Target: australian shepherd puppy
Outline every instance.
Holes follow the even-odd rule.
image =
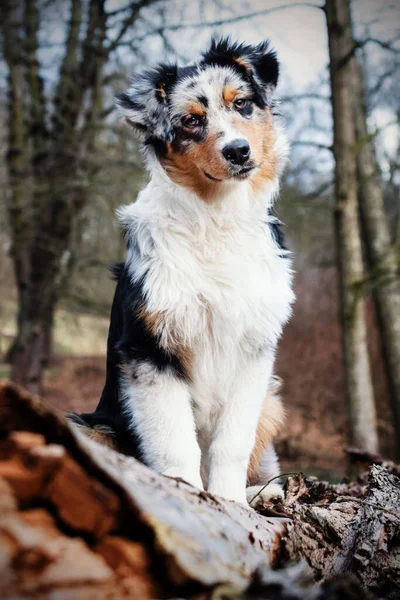
[[[234,43],[227,39],[213,42],[197,63],[184,67],[168,63],[134,77],[128,90],[116,98],[126,122],[141,134],[150,180],[135,202],[118,210],[127,238],[127,261],[119,266],[108,340],[106,385],[95,413],[74,418],[98,437],[108,436],[159,474],[182,478],[194,486],[241,503],[253,497],[262,486],[280,473],[272,440],[282,422],[283,411],[273,375],[276,348],[293,301],[291,260],[281,241],[279,223],[270,213],[279,189],[279,177],[286,160],[288,146],[273,105],[279,70],[277,58],[266,41],[256,46]],[[283,494],[280,485],[274,481],[264,491],[261,500]]]

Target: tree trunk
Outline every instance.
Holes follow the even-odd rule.
[[[11,372],[14,381],[24,385],[33,392],[40,392],[40,387],[42,370],[48,359],[46,352],[50,347],[48,323],[53,319],[53,304],[46,300],[48,290],[44,293],[42,301],[46,303],[46,314],[40,320],[32,312],[34,289],[32,278],[32,254],[35,230],[40,229],[40,220],[48,205],[50,179],[48,171],[49,151],[49,134],[46,123],[46,105],[43,93],[43,84],[39,71],[39,66],[37,57],[38,47],[39,13],[35,0],[24,0],[24,18],[25,32],[24,43],[25,53],[21,51],[20,45],[16,50],[17,59],[22,68],[23,84],[25,79],[29,93],[29,113],[25,115],[27,135],[32,144],[30,160],[31,164],[31,190],[25,206],[25,216],[29,216],[29,232],[23,242],[27,265],[24,278],[18,276],[17,281],[19,298],[17,324],[17,334],[8,353],[8,358],[12,366]],[[26,186],[26,181],[22,178],[21,183]]]
[[[6,158],[9,180],[9,190],[7,206],[9,217],[12,244],[11,251],[18,294],[18,311],[17,322],[18,328],[22,320],[28,302],[30,273],[29,245],[32,234],[31,194],[30,177],[31,173],[28,152],[28,134],[26,126],[27,119],[24,89],[24,65],[19,51],[22,45],[20,16],[16,4],[10,0],[4,4],[2,29],[3,41],[3,52],[8,68],[8,86],[9,90],[8,109],[9,145]],[[13,360],[15,348],[13,343],[8,353],[8,359]]]
[[[336,217],[335,221],[339,272],[343,353],[347,380],[347,390],[350,412],[352,443],[362,449],[377,453],[378,445],[375,408],[368,352],[365,313],[365,303],[363,291],[364,271],[358,212],[356,156],[355,151],[355,134],[353,120],[353,95],[351,85],[354,72],[354,47],[349,0],[326,0],[326,13],[328,29],[334,134]]]
[[[71,9],[64,55],[51,108],[46,105],[38,60],[38,33],[43,6],[35,0],[25,0],[21,3],[5,0],[1,24],[3,32],[3,51],[9,71],[9,149],[7,164],[10,183],[9,212],[12,237],[12,253],[19,295],[17,326],[17,335],[8,354],[14,379],[32,391],[40,391],[43,366],[48,363],[54,309],[65,286],[65,255],[71,248],[71,239],[75,221],[89,197],[88,182],[93,171],[92,162],[102,97],[102,72],[105,62],[140,16],[140,11],[158,0],[147,0],[131,3],[129,11],[113,41],[107,42],[107,14],[105,10],[105,0],[70,0]],[[51,113],[51,124],[46,116]]]
[[[87,128],[79,126],[79,121],[83,113],[87,94],[98,87],[106,55],[103,48],[106,32],[106,15],[103,1],[91,0],[89,7],[89,18],[85,42],[81,43],[79,36],[82,23],[82,0],[72,0],[68,38],[54,102],[53,124],[50,141],[46,127],[45,106],[37,61],[37,36],[39,24],[39,17],[35,3],[31,0],[25,0],[25,10],[27,57],[26,64],[28,86],[30,93],[30,138],[32,142],[32,161],[34,177],[34,187],[31,213],[34,229],[29,246],[29,267],[27,291],[19,306],[18,331],[10,353],[13,380],[35,393],[40,392],[44,367],[48,364],[50,357],[52,329],[55,309],[63,282],[63,259],[69,246],[74,220],[87,202],[88,192],[84,171],[88,168],[86,160],[86,146],[92,147],[95,133],[91,128],[89,142],[84,138],[88,136]]]
[[[0,385],[0,548],[1,562],[0,597],[6,599],[19,598],[108,599],[137,598],[221,598],[232,599],[269,598],[276,600],[349,600],[374,598],[373,592],[381,598],[398,598],[400,548],[397,541],[400,535],[400,482],[396,465],[373,466],[366,484],[332,486],[304,479],[300,474],[288,481],[285,504],[268,507],[276,515],[259,514],[248,507],[213,496],[178,480],[157,475],[132,458],[120,454],[84,437],[59,414],[9,384]],[[316,587],[301,565],[283,568],[287,562],[306,559],[313,575],[322,585]]]
[[[397,446],[397,454],[400,459],[400,294],[399,261],[391,241],[373,141],[367,127],[367,110],[362,69],[360,65],[356,65],[353,81],[354,95],[354,119],[356,128],[358,152],[357,159],[359,182],[359,201],[366,247],[371,270],[370,280],[376,305],[382,346],[392,403]]]
[[[31,296],[20,323],[18,333],[13,348],[13,358],[11,366],[11,377],[14,382],[20,384],[31,392],[39,394],[41,390],[43,371],[49,362],[52,343],[52,330],[54,315],[54,304],[51,287],[43,290],[40,305],[34,303]]]

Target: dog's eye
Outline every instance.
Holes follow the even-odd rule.
[[[191,128],[199,126],[201,123],[201,117],[197,115],[190,115],[183,120],[183,123],[185,127]]]
[[[237,98],[233,103],[235,108],[240,109],[244,108],[248,103],[248,100],[243,98]]]

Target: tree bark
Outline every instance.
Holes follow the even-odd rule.
[[[157,475],[132,458],[120,454],[84,437],[60,415],[11,385],[3,384],[0,388],[0,544],[1,564],[0,597],[5,598],[119,599],[124,598],[270,598],[276,600],[353,600],[357,598],[397,598],[399,593],[400,482],[396,466],[391,474],[384,466],[373,466],[367,485],[331,486],[297,476],[288,481],[285,505],[275,506],[275,516],[257,513],[251,509],[196,489],[182,481]],[[306,577],[304,566],[285,567],[286,562],[306,559],[311,570]],[[315,586],[310,573],[323,584]]]
[[[10,354],[12,361],[12,380],[35,393],[40,393],[43,369],[49,363],[49,352],[52,346],[51,337],[54,312],[64,280],[63,273],[63,259],[69,246],[74,221],[89,199],[85,174],[87,170],[86,147],[93,145],[94,130],[90,131],[90,144],[85,138],[89,133],[77,123],[82,116],[87,93],[98,88],[105,56],[103,48],[106,32],[106,15],[103,2],[92,0],[89,5],[89,19],[84,44],[80,40],[80,31],[83,17],[81,0],[72,0],[70,23],[65,52],[54,102],[53,126],[49,143],[45,117],[45,106],[37,64],[37,37],[39,18],[35,3],[30,0],[25,1],[25,11],[27,50],[27,77],[30,94],[31,111],[32,167],[35,176],[32,210],[34,228],[29,247],[29,264],[28,291],[25,303],[19,313],[17,336]]]
[[[334,125],[335,187],[336,204],[335,213],[335,223],[339,273],[343,354],[346,374],[352,438],[352,443],[364,450],[377,453],[378,447],[375,407],[368,352],[365,313],[365,301],[363,292],[364,272],[357,199],[357,175],[355,145],[356,141],[353,118],[353,96],[351,82],[354,75],[355,56],[349,0],[326,0],[326,11],[329,45],[332,104]]]
[[[400,459],[400,294],[399,261],[392,243],[386,213],[373,141],[367,126],[367,110],[362,67],[358,63],[355,67],[353,82],[354,96],[354,117],[357,139],[357,162],[359,182],[359,202],[364,235],[371,272],[369,277],[376,305],[383,352],[391,397],[397,446],[397,454]]]
[[[328,487],[325,504],[319,499],[313,504],[313,492],[318,499],[320,482],[307,486],[294,480],[289,480],[288,503],[293,502],[291,513],[293,519],[289,525],[287,550],[292,560],[299,560],[305,557],[317,578],[327,578],[343,573],[351,573],[367,589],[379,598],[398,598],[400,594],[400,549],[397,542],[400,531],[400,483],[398,467],[394,467],[396,474],[392,474],[382,466],[372,465],[369,475],[368,484],[361,492],[358,485],[351,487],[344,485],[334,486],[334,494]]]
[[[3,53],[8,69],[8,86],[9,90],[8,107],[9,144],[6,160],[9,179],[8,210],[12,242],[11,251],[18,294],[18,310],[17,323],[19,328],[28,303],[30,272],[29,244],[32,236],[31,191],[30,180],[31,172],[28,153],[27,108],[25,104],[24,83],[24,65],[20,52],[22,44],[20,15],[17,6],[12,0],[8,0],[4,5],[2,29],[3,41]],[[15,351],[15,344],[13,344],[8,354],[11,361]]]
[[[26,159],[30,161],[31,183],[30,197],[26,201],[25,216],[30,217],[23,245],[27,258],[26,277],[17,279],[20,300],[17,324],[17,334],[8,354],[12,367],[12,376],[14,381],[25,384],[33,391],[39,391],[40,374],[48,359],[45,353],[46,345],[50,347],[45,325],[31,318],[34,289],[32,278],[32,254],[35,232],[41,226],[40,221],[48,203],[50,178],[48,170],[49,156],[49,134],[46,123],[46,105],[43,93],[43,84],[39,71],[39,65],[37,57],[38,45],[39,14],[36,4],[33,0],[25,0],[24,7],[25,43],[17,49],[18,60],[24,68],[22,74],[29,92],[29,112],[26,116],[26,126],[27,130],[26,145],[30,141],[32,146],[31,155]],[[47,301],[46,321],[52,320],[52,303]]]
[[[40,392],[43,370],[49,359],[54,311],[66,282],[65,256],[71,249],[71,241],[74,224],[89,198],[89,181],[93,171],[92,164],[99,115],[101,108],[103,66],[129,29],[140,16],[140,11],[158,0],[143,0],[131,4],[114,40],[107,43],[107,14],[105,10],[105,0],[70,0],[71,10],[64,55],[52,104],[48,106],[44,96],[38,61],[38,34],[43,7],[34,0],[24,0],[20,3],[7,0],[2,21],[4,52],[9,70],[10,100],[9,104],[10,146],[7,161],[11,191],[9,205],[13,257],[19,296],[18,307],[17,334],[8,354],[12,367],[12,379],[34,392]],[[51,115],[51,124],[46,117],[46,112]],[[26,108],[23,100],[27,95]]]

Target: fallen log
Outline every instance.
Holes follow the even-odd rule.
[[[0,389],[0,598],[169,598],[289,598],[293,599],[368,598],[366,588],[393,598],[398,591],[400,481],[381,467],[373,467],[369,487],[357,496],[343,498],[350,488],[326,486],[299,476],[288,480],[286,504],[268,507],[260,514],[251,509],[198,490],[183,482],[157,475],[135,460],[102,446],[80,434],[57,412],[13,386],[5,384]],[[304,561],[300,566],[281,569],[289,561]],[[384,510],[379,507],[384,500],[391,506]],[[353,573],[353,578],[343,577],[343,573]],[[316,588],[313,581],[323,582]]]
[[[292,560],[306,558],[317,580],[323,580],[344,573],[351,573],[367,589],[380,598],[400,598],[400,479],[381,466],[373,465],[369,471],[368,485],[363,487],[353,486],[327,486],[325,490],[312,490],[313,486],[318,488],[319,483],[308,484],[301,478],[294,478],[288,482],[287,501],[287,511],[292,517],[289,527],[286,549]]]

